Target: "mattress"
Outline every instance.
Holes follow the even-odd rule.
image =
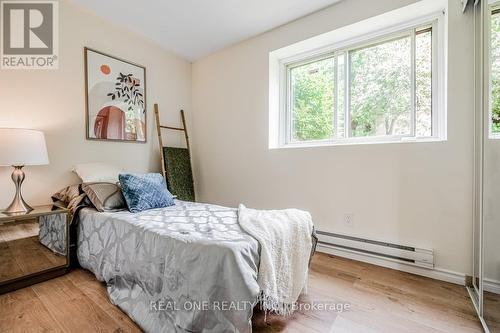
[[[78,239],[77,254],[81,266],[93,272],[98,279],[105,282],[111,301],[122,309],[143,329],[148,332],[250,332],[252,315],[259,291],[257,276],[259,264],[259,243],[241,229],[238,223],[236,209],[207,204],[180,201],[176,200],[175,206],[136,213],[125,212],[103,213],[91,208],[80,209],[77,229]]]

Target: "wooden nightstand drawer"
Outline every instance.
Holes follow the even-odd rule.
[[[0,214],[0,294],[63,274],[69,265],[69,214],[67,210],[50,206],[37,207],[30,213],[12,216]]]

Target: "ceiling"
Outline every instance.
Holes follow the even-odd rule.
[[[129,29],[145,36],[171,51],[189,60],[193,61],[230,45],[264,32],[333,4],[341,0],[185,0],[179,1],[165,0],[72,0],[82,7],[111,22]]]

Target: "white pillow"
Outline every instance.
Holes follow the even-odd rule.
[[[119,174],[124,172],[122,170],[112,165],[104,163],[85,163],[81,164],[75,165],[72,171],[76,173],[81,179],[85,183],[100,182],[104,182],[117,183],[119,180]]]

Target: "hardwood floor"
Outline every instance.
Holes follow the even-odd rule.
[[[491,333],[500,333],[500,295],[495,293],[484,291],[483,298],[483,308],[484,318],[486,322]]]
[[[318,253],[313,258],[310,274],[308,295],[301,298],[303,309],[287,319],[274,315],[268,316],[265,324],[263,312],[255,311],[253,323],[254,332],[272,333],[277,332],[368,333],[384,332],[411,333],[418,332],[429,333],[448,332],[452,333],[483,332],[464,287],[354,261]],[[96,280],[92,274],[81,269],[76,269],[64,276],[0,296],[0,332],[140,332],[139,328],[119,309],[109,302],[104,285]],[[329,308],[335,304],[349,307],[346,311],[333,311]]]

